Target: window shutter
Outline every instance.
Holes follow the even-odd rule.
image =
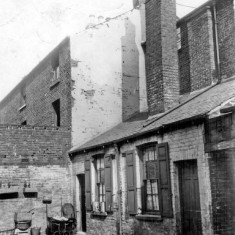
[[[91,181],[90,166],[90,160],[86,160],[85,163],[85,184],[86,200],[86,210],[92,210],[91,199]]]
[[[158,155],[159,175],[159,189],[160,199],[161,201],[160,206],[161,212],[163,217],[173,217],[172,204],[171,184],[170,179],[170,172],[168,147],[168,143],[162,143],[157,146],[158,151]]]
[[[112,193],[113,195],[112,188],[112,156],[110,155],[106,155],[104,160],[105,174],[105,190],[106,212],[111,212],[112,210]]]
[[[136,178],[134,152],[127,152],[126,155],[126,171],[127,189],[127,196],[128,210],[129,214],[136,214],[137,212],[137,207],[136,188]]]

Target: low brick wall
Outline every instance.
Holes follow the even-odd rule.
[[[9,229],[14,228],[14,216],[15,212],[30,211],[32,215],[32,225],[36,225],[42,227],[41,233],[45,233],[46,223],[46,205],[42,204],[43,197],[52,197],[52,202],[48,207],[49,216],[61,215],[61,205],[70,201],[71,190],[70,183],[69,163],[67,151],[70,147],[70,129],[66,128],[41,127],[19,126],[12,126],[0,125],[0,208],[1,213],[0,222],[0,231],[4,231]],[[5,194],[2,192],[8,192],[13,189],[18,193],[12,194]],[[26,189],[35,191],[33,193],[23,193],[27,185]]]

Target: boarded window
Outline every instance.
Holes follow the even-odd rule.
[[[214,118],[213,118],[207,121],[206,126],[206,142],[209,143],[218,142],[230,139],[231,137],[231,131],[232,119],[232,115],[230,114],[222,116]]]

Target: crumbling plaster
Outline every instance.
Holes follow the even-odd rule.
[[[145,12],[143,7],[132,11],[124,15],[103,23],[71,36],[71,58],[74,62],[71,67],[71,71],[73,83],[72,98],[73,96],[72,117],[72,145],[79,145],[87,141],[97,135],[109,129],[137,112],[143,111],[147,109],[144,53],[141,44],[145,39],[145,31],[143,21]]]

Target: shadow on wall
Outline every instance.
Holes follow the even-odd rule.
[[[130,20],[129,18],[125,18],[125,36],[121,37],[122,51],[122,115],[123,121],[127,120],[131,116],[136,113],[139,112],[140,108],[139,85],[139,52],[135,40],[136,33],[134,24]]]

